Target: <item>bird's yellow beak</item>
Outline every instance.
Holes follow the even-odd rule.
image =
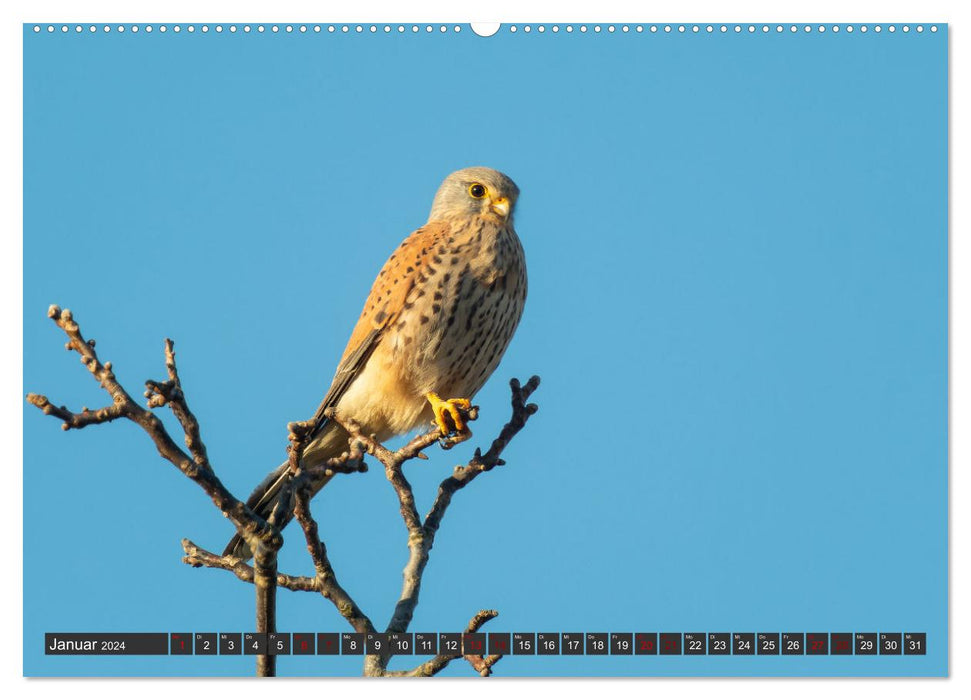
[[[491,206],[493,211],[504,219],[508,217],[510,210],[510,201],[505,197],[501,197],[492,201]]]

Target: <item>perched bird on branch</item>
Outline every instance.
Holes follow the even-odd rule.
[[[508,176],[486,167],[471,167],[452,173],[442,183],[434,199],[427,223],[402,241],[379,272],[326,395],[316,413],[312,435],[304,451],[300,467],[316,466],[348,450],[348,433],[324,413],[332,408],[340,418],[357,421],[363,434],[374,434],[379,442],[434,421],[444,436],[455,442],[472,436],[466,421],[472,398],[498,366],[519,322],[528,290],[524,253],[512,222],[519,189]],[[267,476],[250,497],[247,504],[267,519],[290,475],[286,463]],[[246,544],[237,533],[223,553],[244,558],[252,556]],[[330,478],[323,476],[312,485],[315,494]]]

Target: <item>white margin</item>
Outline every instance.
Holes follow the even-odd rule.
[[[960,80],[968,74],[962,38],[968,33],[966,2],[930,0],[920,2],[893,0],[875,3],[822,0],[786,3],[746,0],[653,4],[616,0],[537,2],[506,0],[464,4],[439,0],[413,0],[406,3],[378,0],[327,6],[307,0],[239,1],[231,5],[197,0],[134,3],[112,0],[26,2],[9,0],[0,6],[0,65],[3,123],[0,156],[0,209],[6,217],[0,261],[0,326],[3,330],[0,383],[0,428],[8,451],[2,507],[4,538],[22,547],[22,27],[23,22],[260,22],[412,22],[452,23],[487,22],[590,22],[591,18],[624,23],[778,23],[950,23],[950,124],[957,125],[966,103]],[[437,679],[380,686],[357,680],[285,680],[286,686],[269,692],[296,693],[412,696],[482,698],[488,693],[588,695],[605,693],[618,698],[658,695],[690,696],[732,692],[754,699],[782,696],[796,700],[824,695],[879,694],[882,699],[968,695],[971,690],[963,634],[968,634],[967,613],[959,588],[967,582],[968,517],[963,474],[965,444],[967,377],[959,360],[967,346],[968,323],[960,314],[968,305],[968,267],[960,236],[960,206],[967,189],[960,175],[965,153],[959,129],[951,127],[951,356],[951,564],[950,679],[661,679],[467,680]],[[22,555],[17,572],[6,570],[0,576],[0,598],[5,606],[6,629],[0,636],[4,688],[8,697],[63,697],[81,693],[106,698],[138,696],[153,700],[187,692],[194,696],[226,692],[222,684],[233,683],[232,692],[242,698],[266,696],[268,689],[253,679],[227,680],[26,680],[22,678]]]

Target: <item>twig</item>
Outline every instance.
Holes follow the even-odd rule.
[[[318,534],[318,527],[310,512],[309,503],[311,496],[310,486],[305,479],[297,487],[294,514],[304,532],[308,551],[311,556],[316,572],[315,587],[322,595],[333,603],[339,612],[357,632],[368,633],[376,631],[373,624],[343,587],[339,583],[326,552],[326,547]]]
[[[386,671],[383,675],[395,677],[423,677],[434,676],[444,669],[454,660],[462,658],[462,654],[440,654],[414,668],[406,671]],[[484,657],[480,655],[465,655],[464,657],[477,672],[483,676],[491,675],[491,668],[501,659],[503,655],[491,655]],[[488,621],[498,616],[498,612],[494,610],[480,610],[470,621],[462,635],[476,632]]]
[[[454,494],[466,486],[481,473],[506,463],[500,457],[506,446],[525,425],[528,419],[539,410],[537,404],[527,404],[526,401],[539,386],[540,380],[538,376],[532,376],[523,387],[517,379],[511,379],[510,384],[512,395],[512,416],[484,456],[478,448],[473,458],[466,466],[456,468],[454,474],[443,481],[440,485],[438,494],[425,520],[425,530],[433,536],[437,530]]]
[[[220,569],[233,573],[239,580],[253,584],[255,575],[254,569],[244,561],[236,557],[218,555],[200,547],[188,539],[183,539],[182,544],[185,555],[181,561],[195,568],[202,567]],[[277,572],[277,586],[293,591],[318,592],[314,577],[296,576]]]
[[[168,404],[184,430],[185,442],[197,464],[205,468],[210,468],[206,447],[201,439],[199,423],[188,407],[187,401],[182,389],[175,358],[174,343],[171,339],[165,339],[166,368],[170,380],[161,383],[150,380],[146,382],[145,396],[148,400],[149,407],[159,407]]]
[[[373,624],[339,582],[327,555],[325,543],[319,538],[318,526],[311,514],[309,505],[314,479],[339,473],[355,473],[367,471],[362,446],[352,439],[349,451],[318,466],[306,469],[299,465],[313,426],[312,422],[293,422],[288,425],[289,436],[288,459],[291,478],[284,488],[291,489],[294,497],[294,516],[302,528],[316,573],[315,577],[295,576],[275,573],[276,585],[290,590],[316,592],[332,602],[338,611],[357,632],[375,632]],[[187,540],[182,540],[186,556],[182,559],[187,564],[230,571],[243,581],[251,583],[255,582],[255,568],[233,556],[220,556],[205,550]],[[290,501],[289,493],[282,493],[270,518],[273,524],[280,522]]]
[[[423,521],[416,508],[412,487],[403,473],[403,463],[422,455],[422,451],[440,439],[438,429],[419,435],[399,450],[392,452],[372,438],[361,433],[360,426],[354,421],[341,419],[334,411],[330,410],[327,417],[336,421],[359,443],[385,466],[386,476],[398,496],[401,515],[408,533],[409,558],[404,568],[402,590],[386,630],[390,633],[407,631],[418,603],[422,579],[438,529],[454,494],[466,486],[480,474],[504,463],[500,456],[505,448],[538,409],[537,405],[526,403],[531,394],[539,387],[540,378],[533,375],[523,387],[517,379],[510,380],[512,396],[512,416],[484,455],[478,448],[467,465],[457,467],[452,475],[441,482],[434,504]],[[365,662],[365,675],[384,675],[392,654],[369,656]],[[486,658],[473,665],[485,676],[497,659],[488,663]]]
[[[79,428],[124,417],[136,423],[149,435],[161,455],[201,487],[236,528],[254,553],[254,582],[256,587],[257,629],[261,632],[275,632],[276,554],[282,544],[282,538],[274,523],[281,513],[275,511],[268,522],[229,492],[215,474],[210,463],[197,420],[189,408],[181,386],[175,359],[174,344],[169,338],[165,342],[165,354],[168,379],[164,381],[147,380],[145,395],[149,409],[140,407],[116,378],[110,362],[102,363],[96,354],[94,341],[85,340],[70,311],[50,306],[48,315],[68,336],[67,349],[78,353],[82,362],[113,400],[111,405],[94,411],[84,408],[76,415],[64,407],[56,407],[44,396],[29,393],[25,399],[46,413],[61,418],[64,429]],[[192,457],[176,445],[160,420],[151,409],[169,405],[183,429],[185,443]],[[257,671],[259,675],[275,675],[275,657],[266,653],[257,657]]]
[[[454,493],[466,486],[481,473],[504,463],[500,458],[501,453],[512,439],[525,425],[529,417],[539,409],[536,405],[524,403],[538,386],[540,379],[534,375],[523,388],[517,379],[510,380],[512,392],[512,417],[494,441],[488,452],[483,456],[478,448],[473,458],[466,466],[457,468],[454,474],[441,482],[436,499],[425,518],[418,536],[413,535],[408,539],[411,555],[403,573],[404,585],[389,626],[389,631],[405,631],[410,623],[417,605],[422,576],[438,529]],[[406,493],[396,488],[401,501],[411,498],[410,487]]]
[[[434,503],[423,520],[418,512],[411,486],[403,472],[403,464],[413,459],[427,459],[423,450],[438,442],[447,450],[462,440],[457,437],[442,437],[437,429],[419,435],[397,451],[390,451],[371,436],[363,435],[358,424],[329,413],[350,435],[350,451],[308,470],[300,467],[303,450],[312,433],[313,423],[290,423],[289,468],[291,476],[267,521],[227,491],[212,469],[198,422],[187,405],[176,365],[173,341],[165,339],[167,381],[146,381],[147,410],[139,406],[116,379],[110,362],[101,363],[94,349],[95,340],[85,340],[70,312],[53,305],[48,314],[68,336],[67,350],[73,350],[112,399],[112,404],[92,411],[84,406],[79,414],[51,403],[44,395],[27,394],[27,401],[61,420],[65,431],[126,418],[141,426],[155,444],[160,454],[203,488],[220,510],[230,519],[255,556],[253,566],[233,556],[219,556],[183,539],[184,562],[192,566],[222,569],[233,573],[239,580],[255,584],[258,632],[276,631],[276,590],[280,587],[295,591],[315,591],[326,597],[357,632],[376,632],[372,623],[338,581],[310,508],[314,481],[337,473],[365,472],[364,453],[374,455],[385,468],[385,475],[398,497],[401,515],[408,534],[409,558],[403,572],[402,591],[386,630],[390,633],[407,631],[415,612],[423,575],[436,534],[453,495],[482,473],[504,464],[500,454],[536,411],[537,405],[525,403],[540,383],[535,375],[524,386],[512,379],[512,416],[484,455],[478,448],[470,461],[441,482]],[[291,503],[303,531],[315,571],[315,577],[293,576],[277,571],[277,553],[283,542],[277,523],[285,522]],[[408,671],[387,671],[391,654],[366,656],[365,675],[402,676],[432,676],[462,654],[441,654]],[[152,409],[168,405],[182,427],[189,455],[176,445]],[[463,656],[480,675],[487,676],[502,655],[467,655]],[[470,620],[465,633],[474,632],[499,613],[483,609]],[[257,656],[258,675],[275,675],[275,655]],[[466,420],[475,420],[478,408],[473,406],[466,414]]]
[[[81,413],[74,413],[62,406],[56,407],[44,395],[28,393],[25,399],[48,415],[53,415],[63,421],[62,429],[79,429],[89,425],[107,422],[120,418],[127,418],[141,427],[153,441],[160,455],[201,487],[246,540],[256,546],[258,540],[278,548],[282,542],[279,532],[229,492],[215,474],[208,461],[204,444],[199,436],[197,423],[189,410],[177,381],[169,387],[175,368],[175,362],[172,341],[166,340],[167,365],[171,364],[170,382],[151,382],[153,386],[166,387],[167,394],[160,394],[175,412],[186,431],[186,441],[195,458],[191,457],[176,445],[159,418],[152,411],[140,407],[117,380],[110,362],[101,363],[95,351],[94,340],[86,341],[70,311],[54,305],[49,308],[48,315],[68,336],[67,349],[79,353],[81,361],[112,399],[112,405],[93,411],[83,407]],[[149,397],[149,405],[153,406],[153,398]]]

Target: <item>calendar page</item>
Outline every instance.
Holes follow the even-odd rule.
[[[231,23],[30,22],[23,26],[24,676],[824,677],[944,676],[948,674],[948,25],[943,23]]]

